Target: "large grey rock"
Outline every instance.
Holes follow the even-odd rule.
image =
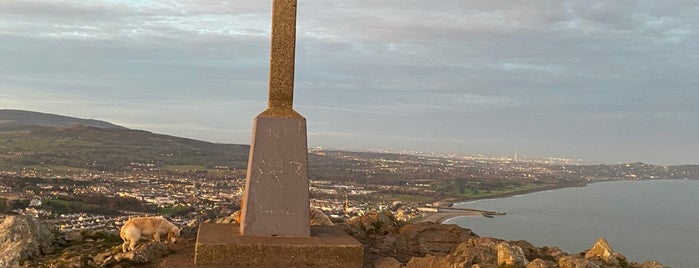
[[[528,261],[524,255],[523,249],[515,245],[510,245],[509,243],[502,241],[504,242],[499,243],[497,247],[497,258],[498,256],[497,265],[503,265],[513,267],[525,267],[528,263]]]
[[[16,267],[23,260],[48,254],[54,250],[52,244],[55,238],[54,234],[43,224],[37,219],[30,216],[19,215],[15,216],[7,216],[0,224],[0,267]]]

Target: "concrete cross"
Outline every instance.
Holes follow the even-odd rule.
[[[294,74],[295,68],[296,18],[297,0],[274,0],[273,3],[271,51],[270,64],[269,89],[268,110],[263,114],[268,116],[285,117],[301,117],[293,109]]]
[[[197,238],[194,263],[198,265],[214,265],[218,267],[298,267],[321,268],[327,267],[358,268],[363,266],[363,246],[340,228],[333,226],[310,226],[309,215],[309,191],[306,119],[293,110],[296,20],[297,0],[273,0],[272,33],[268,108],[255,118],[247,171],[246,188],[241,201],[240,225],[205,223],[200,224]]]
[[[309,212],[306,121],[304,117],[293,110],[294,67],[295,55],[296,16],[297,0],[274,0],[273,5],[269,95],[268,108],[255,118],[246,183],[246,190],[242,198],[241,233],[247,235],[288,236],[306,237],[310,235]]]

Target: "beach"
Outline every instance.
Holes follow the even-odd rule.
[[[450,219],[465,216],[475,216],[492,217],[498,215],[505,215],[505,213],[496,211],[483,210],[468,208],[457,208],[449,206],[451,207],[438,207],[439,212],[430,213],[417,220],[419,222],[430,222],[443,223]],[[494,195],[477,198],[461,199],[446,199],[439,202],[443,203],[463,203],[477,200],[498,199],[506,198],[526,194],[567,188],[582,187],[588,186],[588,183],[579,183],[568,183],[555,185],[551,185],[539,188],[517,191]],[[598,183],[603,181],[594,181]]]
[[[464,208],[439,207],[437,212],[431,213],[426,215],[418,220],[418,222],[430,222],[443,223],[448,220],[453,218],[465,216],[475,216],[492,217],[496,215],[505,215],[505,213],[495,211]]]

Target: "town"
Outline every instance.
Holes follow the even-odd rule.
[[[682,167],[667,167],[636,163],[612,165],[585,165],[573,160],[559,159],[530,160],[513,157],[496,157],[425,154],[407,154],[339,151],[314,148],[309,153],[311,178],[309,187],[312,206],[318,208],[334,221],[342,221],[370,210],[392,210],[398,218],[405,220],[418,218],[455,202],[523,193],[563,187],[580,186],[593,182],[615,180],[679,179],[698,179],[699,173],[695,170]],[[131,162],[126,170],[117,172],[23,167],[7,168],[0,171],[0,214],[28,214],[45,219],[63,232],[86,230],[117,232],[122,223],[130,217],[148,215],[163,215],[181,226],[193,221],[204,221],[228,216],[239,209],[245,182],[245,170],[220,166],[207,169],[194,169],[190,166],[161,166],[157,164]]]

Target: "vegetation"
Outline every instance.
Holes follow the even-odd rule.
[[[183,216],[192,211],[193,211],[193,208],[188,206],[172,206],[174,207],[170,207],[160,208],[158,211],[160,215],[171,217],[176,216]]]
[[[222,167],[242,169],[246,167],[249,147],[245,145],[217,144],[129,129],[107,129],[78,125],[67,127],[40,127],[34,126],[26,127],[0,128],[0,168],[30,167],[47,170],[52,169],[58,173],[65,172],[83,172],[87,170],[102,171],[120,171],[138,168],[158,168],[164,166],[187,166],[207,170]]]
[[[42,205],[45,209],[58,214],[79,213],[89,213],[107,215],[118,215],[120,210],[124,210],[150,213],[155,212],[155,208],[152,206],[144,204],[138,200],[133,198],[109,197],[102,195],[78,195],[80,196],[64,197],[45,200]]]

